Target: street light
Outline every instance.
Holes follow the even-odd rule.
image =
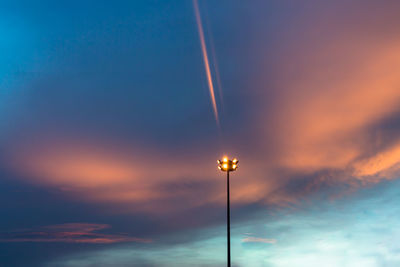
[[[229,176],[229,172],[234,171],[238,168],[238,164],[239,162],[235,157],[233,160],[229,160],[226,156],[222,160],[218,160],[218,168],[222,171],[227,173],[227,266],[230,267],[231,265],[230,244],[230,195]]]

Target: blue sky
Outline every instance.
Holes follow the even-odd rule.
[[[304,1],[217,1],[199,0],[199,9],[216,92],[219,77],[222,95],[215,94],[221,127],[216,124],[206,75],[193,1],[146,1],[35,1],[0,1],[0,183],[0,266],[220,266],[225,264],[225,178],[217,169],[216,160],[225,155],[239,158],[240,166],[231,179],[232,221],[232,257],[234,266],[397,266],[399,260],[397,190],[400,161],[400,98],[398,16],[400,5],[394,1]]]
[[[234,266],[395,266],[399,264],[400,258],[398,253],[399,247],[396,241],[399,237],[398,201],[399,195],[396,182],[386,182],[376,187],[361,190],[355,194],[338,199],[326,200],[323,195],[313,197],[313,199],[287,209],[259,211],[256,215],[240,223],[232,224],[233,231],[232,248]],[[225,259],[225,243],[224,226],[218,226],[198,231],[180,233],[189,240],[173,244],[163,243],[170,239],[177,239],[171,234],[165,239],[160,241],[160,245],[150,248],[148,244],[138,247],[126,245],[70,255],[52,262],[47,266],[81,266],[102,265],[127,266],[131,264],[141,266],[216,266],[224,265]]]

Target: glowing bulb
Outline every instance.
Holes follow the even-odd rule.
[[[219,167],[217,168],[221,170],[221,166],[217,166]]]
[[[235,157],[233,160],[233,163],[236,163],[238,161]]]
[[[234,168],[232,169],[236,169],[237,167],[238,166],[234,164],[232,167]]]
[[[228,168],[228,165],[227,164],[223,164],[223,168],[226,169]]]
[[[227,156],[226,158],[225,156],[223,159],[223,162],[227,162],[228,160]]]

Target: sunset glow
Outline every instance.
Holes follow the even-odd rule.
[[[227,201],[230,205],[231,252],[232,267],[339,267],[400,267],[400,205],[400,74],[400,2],[392,1],[256,1],[113,1],[35,1],[18,0],[4,3],[0,9],[1,58],[0,73],[0,210],[0,266],[90,267],[129,266],[150,267],[227,266]],[[230,188],[229,202],[227,197],[228,179]]]

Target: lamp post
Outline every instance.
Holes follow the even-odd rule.
[[[222,160],[218,160],[218,168],[222,171],[227,173],[227,266],[229,267],[231,266],[230,239],[230,189],[229,178],[229,174],[231,171],[235,171],[238,167],[238,162],[239,162],[235,157],[233,160],[229,160],[226,156]]]

